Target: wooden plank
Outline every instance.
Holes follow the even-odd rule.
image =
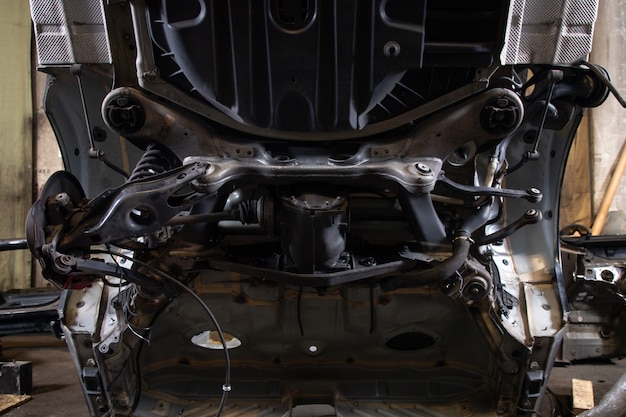
[[[31,28],[29,2],[21,0],[3,0],[0,4],[0,49],[0,200],[0,237],[4,238],[25,237],[24,225],[27,211],[32,202],[32,106],[31,83]],[[31,286],[31,268],[30,253],[24,250],[0,253],[0,290],[11,288],[27,288]]]
[[[20,395],[4,394],[0,394],[0,414],[2,414],[6,411],[19,406],[30,400],[32,397],[28,395]]]
[[[590,409],[594,407],[594,401],[593,386],[591,381],[585,380],[576,379],[572,379],[572,391],[573,411],[577,414]]]

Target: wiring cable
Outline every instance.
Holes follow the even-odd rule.
[[[587,67],[593,74],[597,76],[600,80],[609,90],[617,100],[622,107],[626,108],[626,99],[623,98],[618,90],[608,77],[606,72],[602,70],[599,66],[593,64],[587,61],[581,61],[581,64]]]
[[[541,413],[537,411],[531,409],[527,409],[519,407],[517,407],[517,410],[526,413],[532,413],[537,417],[543,417]]]
[[[129,323],[127,323],[129,330],[138,338],[143,341],[147,344],[150,345],[150,340],[149,338],[150,331],[149,327],[146,331],[147,337],[139,334],[135,327]],[[139,329],[141,328],[136,328]]]
[[[111,249],[110,244],[106,243],[105,246],[110,253],[111,258],[117,268],[119,272],[119,278],[123,282],[115,283],[111,282],[103,275],[101,278],[104,284],[109,287],[121,289],[126,287],[131,284],[126,277],[123,269],[116,259],[117,253]]]
[[[223,410],[229,393],[232,389],[231,382],[231,365],[229,352],[223,332],[213,312],[203,300],[192,290],[173,276],[158,268],[127,255],[105,250],[93,250],[89,253],[98,254],[106,254],[118,256],[131,261],[157,274],[169,282],[186,292],[199,303],[203,310],[207,313],[216,329],[223,348],[225,359],[225,380],[222,389],[221,399],[215,417],[219,417]],[[126,268],[120,268],[121,271]]]
[[[300,287],[298,292],[297,303],[297,319],[300,332],[303,337],[304,335],[304,331],[302,322],[301,311],[302,296],[303,292],[303,287]]]

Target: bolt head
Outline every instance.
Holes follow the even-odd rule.
[[[417,163],[415,166],[418,171],[419,172],[423,174],[429,174],[432,172],[431,168],[427,165],[423,163]]]

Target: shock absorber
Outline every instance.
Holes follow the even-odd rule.
[[[131,173],[128,180],[129,182],[139,180],[168,171],[180,165],[178,158],[169,151],[161,147],[154,143],[146,146],[146,150]]]

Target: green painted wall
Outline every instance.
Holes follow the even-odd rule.
[[[32,109],[31,76],[31,25],[28,0],[1,0],[0,5],[0,194],[0,238],[25,237],[24,225],[27,211],[32,203]],[[31,286],[31,252],[23,251],[0,252],[0,290],[12,288],[27,288]]]

